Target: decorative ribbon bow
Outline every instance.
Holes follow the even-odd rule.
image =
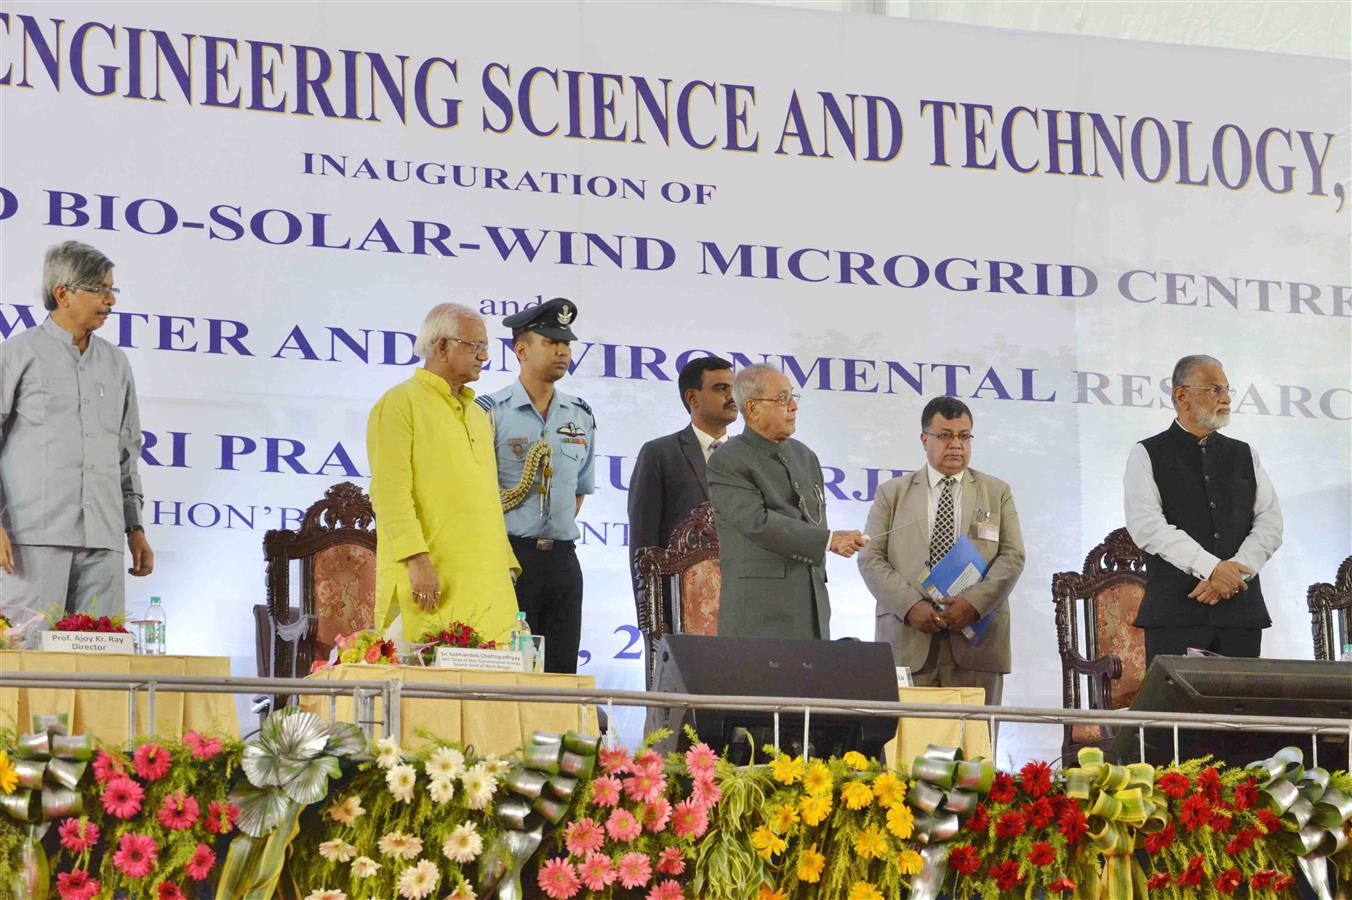
[[[1093,845],[1105,858],[1097,892],[1090,885],[1080,896],[1094,895],[1113,900],[1147,896],[1145,873],[1133,856],[1138,831],[1157,832],[1167,826],[1166,805],[1153,799],[1155,775],[1153,765],[1136,763],[1125,766],[1106,764],[1101,748],[1085,747],[1078,754],[1079,767],[1065,770],[1066,796],[1081,802],[1089,822],[1089,837]]]
[[[18,871],[9,888],[19,900],[45,900],[50,889],[49,862],[40,842],[55,819],[82,815],[84,798],[77,789],[92,758],[93,746],[91,735],[68,735],[68,717],[64,715],[32,716],[33,732],[20,736],[15,752],[14,768],[18,776],[18,789],[8,795],[0,796],[0,807],[12,818],[25,826],[25,842],[19,850]]]
[[[1336,788],[1329,787],[1330,774],[1322,768],[1304,769],[1303,751],[1298,747],[1288,746],[1270,758],[1252,763],[1245,769],[1259,780],[1260,795],[1265,798],[1270,809],[1285,821],[1295,825],[1296,832],[1283,832],[1281,838],[1294,852],[1302,872],[1321,900],[1331,900],[1333,892],[1326,859],[1348,846],[1346,825],[1352,818],[1352,799]]]
[[[994,762],[988,759],[964,760],[961,749],[929,745],[924,753],[915,759],[910,773],[914,783],[906,798],[907,804],[924,814],[916,817],[913,837],[925,847],[921,853],[923,868],[912,882],[910,896],[914,900],[936,900],[947,873],[948,842],[958,833],[964,823],[976,810],[981,796],[989,793],[995,774]]]
[[[521,870],[542,843],[546,825],[557,825],[566,815],[579,783],[594,771],[600,739],[570,731],[564,736],[536,731],[523,751],[522,761],[507,774],[505,782],[511,794],[495,803],[495,813],[505,830],[488,851],[480,868],[479,895],[486,898],[495,892],[499,900],[521,900],[523,894],[520,878]]]

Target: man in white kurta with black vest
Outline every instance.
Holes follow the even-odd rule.
[[[1272,625],[1262,594],[1259,572],[1282,543],[1283,521],[1277,496],[1257,454],[1248,444],[1219,434],[1230,418],[1230,386],[1220,361],[1208,356],[1194,355],[1180,358],[1173,372],[1173,400],[1177,418],[1168,429],[1133,446],[1124,477],[1126,526],[1147,559],[1147,584],[1135,625],[1145,630],[1146,664],[1158,655],[1180,655],[1194,647],[1233,657],[1259,657],[1263,629]]]

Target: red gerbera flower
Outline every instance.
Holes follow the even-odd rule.
[[[949,866],[962,875],[971,875],[978,871],[981,865],[981,859],[976,849],[971,844],[959,844],[952,847],[949,854]]]
[[[185,830],[192,827],[197,821],[199,817],[199,805],[195,798],[186,795],[181,791],[176,791],[166,796],[157,815],[158,821],[167,828],[174,831]]]
[[[1068,843],[1073,844],[1079,841],[1088,830],[1087,819],[1078,804],[1073,802],[1064,805],[1058,819],[1058,828],[1065,837]]]
[[[196,881],[203,881],[208,877],[216,862],[216,857],[212,849],[205,844],[198,844],[193,855],[186,865],[186,871],[190,878]]]
[[[1246,828],[1240,830],[1227,844],[1225,850],[1228,855],[1233,856],[1243,852],[1250,847],[1256,838],[1261,836],[1260,832],[1256,829],[1250,828]]]
[[[1176,884],[1180,886],[1200,886],[1204,877],[1203,856],[1199,854],[1191,858],[1185,870],[1176,876]]]
[[[1283,826],[1280,817],[1267,808],[1258,809],[1257,817],[1266,834],[1272,834],[1281,831]]]
[[[1194,794],[1185,799],[1181,804],[1178,817],[1180,822],[1190,831],[1208,822],[1211,815],[1210,805],[1204,795]]]
[[[1159,777],[1157,784],[1162,792],[1175,799],[1180,799],[1187,794],[1191,787],[1190,779],[1185,775],[1179,772],[1166,772]]]
[[[989,795],[990,802],[998,804],[1005,804],[1013,801],[1015,794],[1014,781],[1011,775],[1001,772],[996,772]]]
[[[1243,881],[1242,875],[1238,869],[1231,867],[1216,877],[1215,882],[1216,887],[1222,894],[1229,895],[1233,893],[1240,885]]]
[[[95,824],[84,819],[67,818],[59,825],[60,845],[66,849],[78,854],[83,852],[98,842],[101,830]]]
[[[1276,878],[1279,874],[1274,870],[1265,869],[1258,872],[1253,875],[1250,880],[1250,887],[1255,890],[1260,890],[1269,886]]]
[[[96,756],[93,762],[93,768],[96,782],[102,784],[119,774],[125,774],[125,766],[120,760],[101,750]]]
[[[1159,872],[1151,875],[1147,881],[1147,888],[1151,890],[1155,890],[1167,887],[1171,879],[1169,873],[1165,872]]]
[[[1219,833],[1228,833],[1232,824],[1232,820],[1231,816],[1225,813],[1214,810],[1210,816],[1207,824],[1215,831]]]
[[[1147,852],[1151,855],[1155,855],[1172,844],[1176,838],[1176,828],[1171,822],[1163,829],[1157,832],[1145,834],[1145,845]]]
[[[1055,807],[1047,797],[1043,797],[1025,806],[1022,811],[1028,822],[1030,828],[1039,829],[1049,825],[1055,814]]]
[[[120,819],[128,819],[140,812],[144,791],[140,784],[126,776],[118,775],[109,780],[105,787],[102,797],[102,804],[107,814]]]
[[[187,900],[180,887],[175,884],[168,882],[162,882],[158,888],[158,900]]]
[[[1078,886],[1076,882],[1066,877],[1061,877],[1049,883],[1047,887],[1049,891],[1064,893],[1068,893],[1076,890]]]
[[[121,872],[131,878],[142,878],[153,871],[158,855],[158,846],[153,838],[149,836],[126,833],[121,836],[118,848],[113,858],[114,863]]]
[[[1055,851],[1049,842],[1043,841],[1037,841],[1031,844],[1028,854],[1028,860],[1033,864],[1040,867],[1045,867],[1051,864],[1055,859]]]
[[[1024,765],[1020,771],[1021,786],[1024,792],[1031,797],[1038,798],[1045,796],[1051,787],[1051,768],[1045,761],[1030,761]]]
[[[1198,787],[1211,803],[1218,803],[1220,799],[1221,783],[1218,771],[1214,766],[1210,766],[1200,772],[1198,776]]]
[[[90,875],[86,870],[76,869],[68,873],[59,873],[56,879],[58,895],[63,900],[90,900],[98,894],[101,889],[101,883]]]
[[[1007,890],[1022,882],[1023,878],[1020,872],[1020,867],[1018,863],[1012,860],[1008,860],[988,868],[988,876],[995,880],[1000,890]]]
[[[1233,804],[1235,811],[1243,811],[1252,807],[1257,801],[1258,794],[1257,783],[1254,779],[1250,778],[1236,786],[1234,794]]]
[[[998,837],[1006,839],[1014,838],[1023,834],[1026,829],[1026,825],[1023,815],[1015,810],[1008,810],[997,819],[995,829]]]
[[[239,816],[239,808],[228,801],[210,801],[204,824],[205,828],[209,833],[223,835],[229,833],[232,829],[234,820]]]
[[[138,775],[148,782],[154,782],[165,776],[169,771],[171,763],[170,753],[157,744],[150,743],[141,746],[136,750],[133,759],[133,764]]]
[[[1282,875],[1275,878],[1272,883],[1273,892],[1282,893],[1290,889],[1296,882],[1295,876],[1287,875]]]
[[[978,804],[972,815],[964,826],[967,831],[978,834],[983,833],[987,830],[989,823],[989,816],[986,807],[982,804]]]

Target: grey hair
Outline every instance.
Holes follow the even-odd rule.
[[[458,338],[460,334],[460,324],[466,319],[481,319],[480,314],[475,310],[462,304],[446,302],[436,305],[428,313],[415,340],[414,351],[417,356],[426,360],[442,338]]]
[[[71,240],[52,246],[47,250],[44,258],[43,279],[41,294],[45,309],[51,312],[58,307],[53,291],[57,285],[77,286],[84,285],[97,285],[114,265],[102,252],[89,245]]]
[[[771,374],[782,374],[778,368],[766,363],[761,363],[748,366],[738,371],[734,377],[733,390],[735,402],[744,415],[747,401],[763,396],[766,382]]]
[[[1174,367],[1171,380],[1171,397],[1173,389],[1183,384],[1194,369],[1200,366],[1210,364],[1223,368],[1220,360],[1208,355],[1197,354],[1184,356],[1178,360]],[[1176,396],[1173,400],[1175,406],[1177,406]]]

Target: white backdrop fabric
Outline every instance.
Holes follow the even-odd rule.
[[[685,423],[673,379],[692,352],[780,364],[803,392],[798,434],[824,461],[831,526],[861,528],[878,481],[923,464],[917,418],[928,397],[952,392],[975,410],[973,465],[1011,482],[1027,542],[1027,566],[1012,599],[1015,658],[1006,704],[1061,704],[1049,582],[1123,521],[1121,475],[1131,444],[1169,425],[1168,374],[1183,353],[1217,355],[1238,391],[1230,434],[1258,448],[1286,512],[1286,543],[1262,574],[1273,619],[1265,656],[1311,656],[1305,586],[1331,577],[1352,543],[1352,271],[1349,249],[1349,69],[1348,62],[725,5],[4,4],[0,9],[0,337],[39,323],[41,251],[62,239],[89,241],[115,260],[122,299],[102,335],[126,348],[136,375],[148,442],[142,466],[156,573],[128,583],[131,610],[158,594],[168,607],[170,652],[229,654],[239,675],[254,672],[251,606],[264,600],[261,541],[341,479],[366,484],[365,419],[374,399],[412,372],[412,336],[430,305],[450,298],[482,309],[498,346],[476,389],[492,392],[515,378],[501,317],[543,296],[577,301],[575,370],[559,387],[584,398],[597,413],[597,494],[584,505],[585,671],[609,687],[642,686],[626,560],[626,488],[638,446]],[[874,606],[851,561],[829,561],[834,634],[872,638]],[[1052,751],[1059,734],[1015,727],[1001,732],[1001,760]]]

